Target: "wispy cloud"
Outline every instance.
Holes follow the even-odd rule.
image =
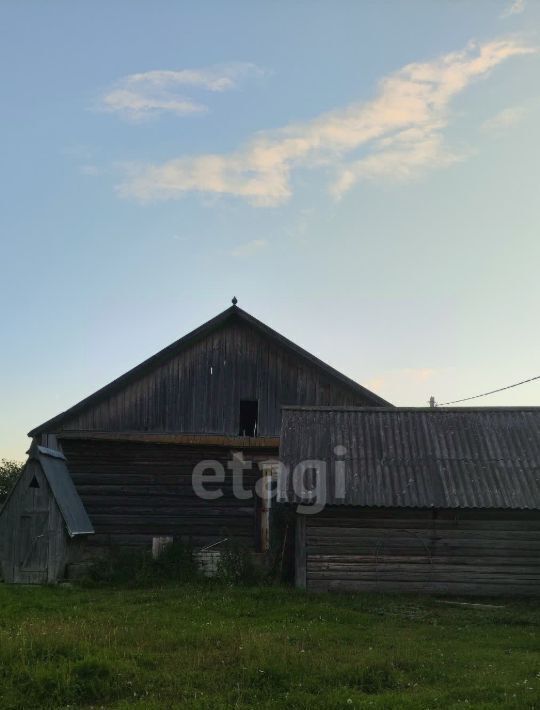
[[[483,122],[481,126],[481,130],[491,133],[503,131],[505,129],[517,124],[522,121],[526,113],[525,109],[520,106],[516,106],[507,108],[499,112],[492,117]]]
[[[513,15],[520,14],[525,10],[525,6],[526,4],[525,0],[511,0],[508,5],[503,11],[500,16],[503,19],[507,18]]]
[[[433,368],[422,367],[420,368],[402,368],[385,372],[374,377],[368,381],[366,386],[370,389],[379,390],[392,383],[398,381],[416,385],[425,383],[431,380],[443,371]]]
[[[452,381],[455,368],[451,366],[444,367],[420,367],[398,368],[384,371],[376,374],[369,380],[365,382],[366,386],[391,401],[426,406],[431,395],[448,387]]]
[[[247,257],[252,256],[264,249],[268,246],[268,241],[261,239],[255,239],[237,246],[230,252],[232,256],[237,257]]]
[[[294,169],[322,167],[334,174],[329,189],[338,198],[360,179],[380,180],[411,179],[426,170],[451,165],[465,156],[444,146],[444,131],[449,121],[450,101],[477,79],[486,76],[491,69],[511,57],[536,51],[515,39],[504,39],[480,44],[472,43],[463,50],[445,55],[429,62],[409,64],[380,81],[376,96],[370,101],[355,103],[338,110],[323,114],[307,122],[288,125],[277,131],[257,133],[248,143],[230,154],[204,154],[192,157],[182,157],[157,165],[148,164],[131,167],[130,173],[118,188],[120,194],[143,201],[173,199],[193,191],[240,197],[257,206],[270,206],[286,202],[292,195],[291,176]]]
[[[128,75],[115,83],[100,99],[98,108],[104,111],[116,113],[127,119],[138,121],[166,112],[181,116],[206,112],[207,105],[185,94],[191,90],[200,90],[212,92],[224,92],[238,87],[240,83],[246,79],[262,75],[263,71],[252,63],[232,63],[197,69],[169,70],[156,70]]]

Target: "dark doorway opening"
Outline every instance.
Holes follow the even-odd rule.
[[[239,435],[253,437],[257,435],[258,421],[258,400],[240,400],[240,414]]]

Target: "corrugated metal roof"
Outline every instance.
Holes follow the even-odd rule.
[[[72,538],[77,535],[94,533],[94,529],[82,501],[77,492],[68,469],[66,460],[61,452],[37,445],[31,453],[32,457],[36,458],[40,464],[46,477],[65,522],[69,534]]]
[[[325,461],[328,470],[326,503],[364,506],[401,507],[540,509],[540,408],[373,408],[283,407],[280,460],[292,470],[302,460],[314,459]],[[335,460],[345,461],[345,480],[344,495],[335,495]],[[291,475],[287,487],[287,499],[292,502],[301,499],[294,493]],[[346,447],[346,454],[337,457],[333,449],[338,445]]]

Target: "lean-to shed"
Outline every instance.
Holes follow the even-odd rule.
[[[316,506],[296,516],[296,585],[314,591],[403,591],[454,594],[501,594],[540,595],[540,408],[403,408],[284,407],[279,459],[291,471],[285,493],[289,503],[305,502],[317,487]]]
[[[21,475],[0,511],[0,559],[3,579],[7,582],[32,584],[53,583],[63,578],[65,568],[74,552],[77,538],[93,534],[94,530],[71,478],[65,458],[61,452],[33,444],[28,459]]]

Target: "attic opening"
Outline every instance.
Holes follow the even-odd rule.
[[[29,485],[29,488],[39,489],[40,487],[39,483],[35,475],[34,475]]]
[[[240,407],[239,435],[253,437],[257,435],[258,423],[258,400],[240,400]]]

